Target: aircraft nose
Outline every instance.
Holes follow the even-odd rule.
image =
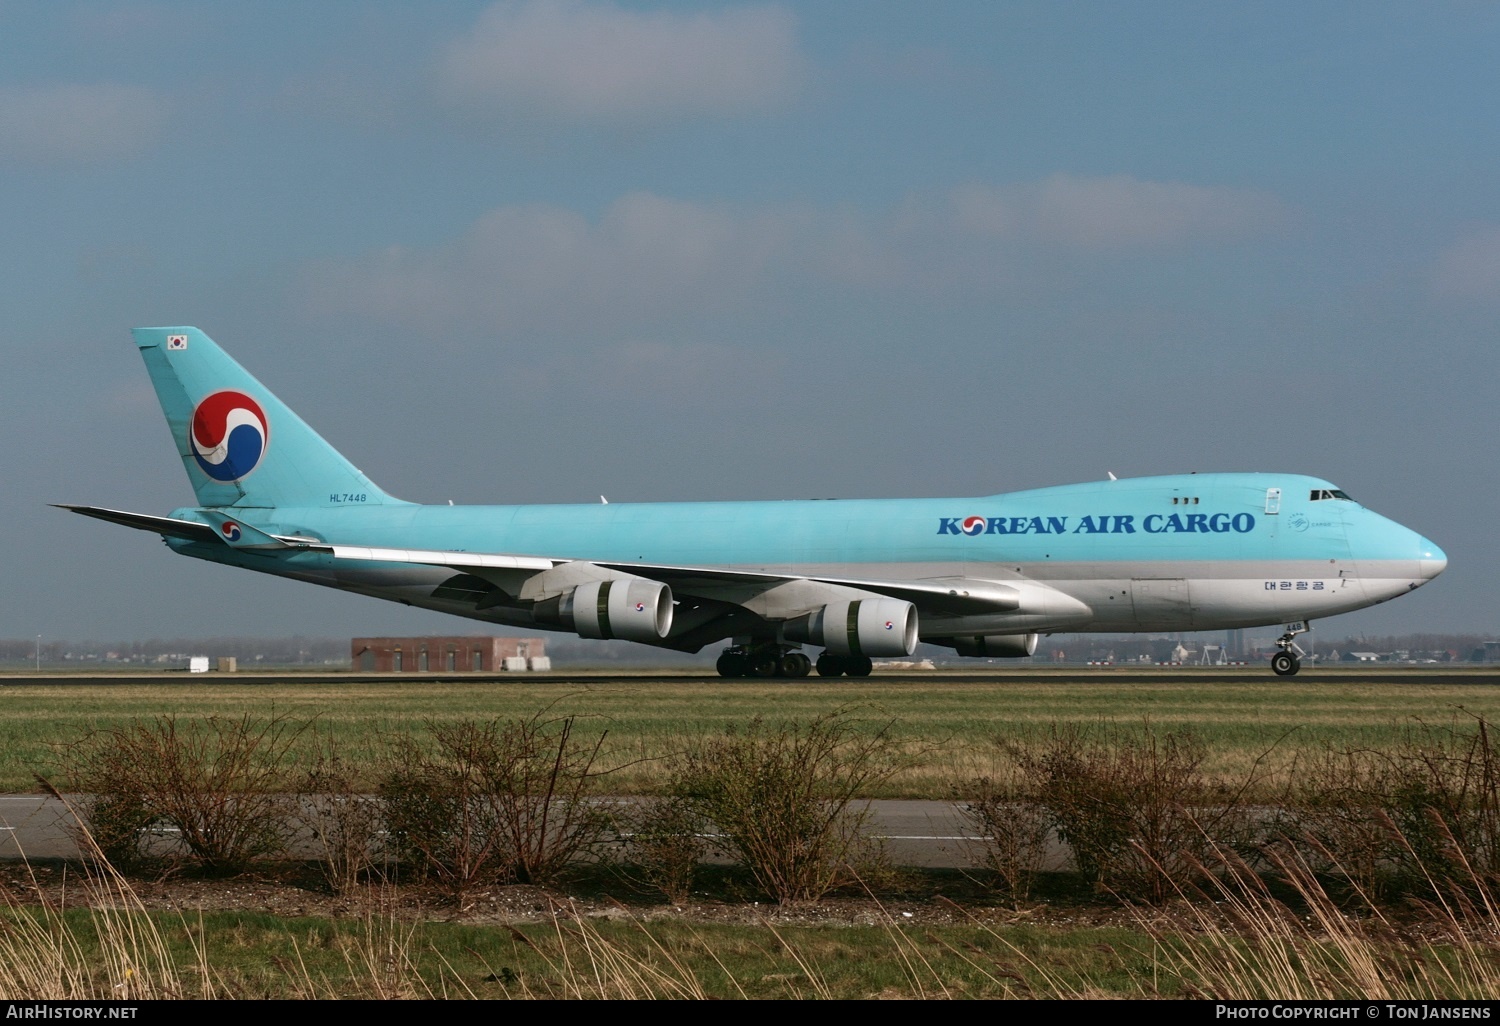
[[[1435,544],[1424,537],[1418,536],[1419,571],[1422,578],[1430,581],[1444,571],[1447,565],[1447,558],[1445,553]]]

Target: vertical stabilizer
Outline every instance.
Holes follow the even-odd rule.
[[[383,492],[299,417],[202,332],[194,327],[151,327],[132,329],[176,445],[201,506],[251,508],[341,506],[349,504],[389,504],[401,502]]]

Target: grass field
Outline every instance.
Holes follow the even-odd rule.
[[[215,912],[184,918],[161,912],[135,918],[136,930],[158,934],[171,983],[139,995],[232,998],[845,998],[1153,996],[1153,974],[1165,997],[1181,995],[1177,979],[1161,980],[1146,933],[1125,928],[1082,929],[1059,933],[1031,928],[933,924],[911,929],[889,922],[862,925],[788,926],[599,919],[505,926],[431,922],[411,923],[379,918],[282,918],[261,913]],[[77,910],[49,918],[49,932],[76,936],[79,962],[95,966],[128,960],[101,958],[96,918]],[[0,959],[0,999],[16,999],[59,988],[28,980],[9,980]],[[87,984],[74,983],[73,996],[110,995],[113,982],[96,969]]]
[[[609,764],[623,766],[604,786],[616,793],[646,793],[660,784],[660,758],[678,749],[683,738],[744,724],[755,718],[806,720],[844,708],[873,729],[893,720],[920,762],[892,779],[882,796],[941,798],[990,765],[993,739],[1045,730],[1054,724],[1151,724],[1158,730],[1192,729],[1210,746],[1210,771],[1236,776],[1269,750],[1272,765],[1285,766],[1297,751],[1323,743],[1384,748],[1416,721],[1438,725],[1479,715],[1500,721],[1500,691],[1489,676],[1415,674],[1326,671],[1287,682],[1255,670],[1209,683],[1160,671],[948,678],[941,674],[879,677],[857,682],[706,681],[689,677],[555,677],[547,681],[377,682],[287,676],[283,683],[170,683],[25,682],[0,686],[0,791],[35,791],[33,773],[56,774],[59,746],[91,729],[106,728],[137,717],[275,715],[309,721],[349,741],[376,732],[411,732],[431,720],[530,716],[542,709],[579,716],[582,727],[608,731]]]

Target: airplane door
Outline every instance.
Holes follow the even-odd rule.
[[[1132,601],[1136,623],[1139,628],[1153,630],[1183,630],[1192,628],[1193,615],[1189,582],[1185,579],[1149,578],[1132,579]]]

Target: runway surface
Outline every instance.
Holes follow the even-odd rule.
[[[802,679],[750,678],[725,679],[712,672],[688,672],[673,670],[561,669],[546,673],[450,673],[444,672],[368,673],[353,671],[306,671],[298,669],[230,673],[144,672],[16,672],[0,674],[0,687],[59,686],[178,686],[324,684],[469,684],[479,686],[509,683],[546,684],[621,684],[642,683],[695,685],[780,684],[792,688],[813,685],[961,684],[1000,685],[1147,683],[1192,685],[1244,683],[1319,684],[1379,683],[1421,685],[1500,685],[1500,664],[1351,665],[1342,663],[1328,666],[1306,666],[1296,677],[1276,677],[1267,665],[1233,667],[1157,666],[970,668],[951,670],[921,670],[877,665],[874,675],[866,678],[825,678],[814,675]]]

